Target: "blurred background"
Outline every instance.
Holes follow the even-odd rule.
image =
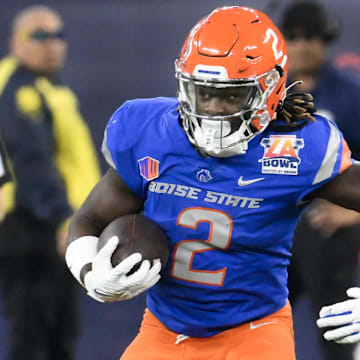
[[[176,96],[176,82],[174,76],[174,61],[180,50],[186,35],[193,24],[217,6],[238,5],[255,7],[267,13],[277,23],[283,7],[290,3],[290,0],[246,0],[236,2],[213,0],[154,0],[150,1],[146,0],[42,0],[40,4],[49,5],[60,13],[65,22],[69,45],[69,56],[64,72],[65,81],[79,97],[83,114],[90,127],[97,149],[100,150],[104,127],[110,115],[125,100],[137,97]],[[77,359],[117,359],[136,333],[141,319],[144,306],[144,297],[139,297],[129,302],[101,305],[82,294],[82,330],[77,350]],[[340,17],[342,32],[340,39],[330,49],[330,55],[336,65],[351,73],[360,80],[360,54],[359,25],[360,4],[359,0],[326,0],[325,5]],[[315,326],[309,313],[307,299],[303,298],[294,310],[298,360],[311,360],[320,358],[318,345],[315,339]],[[39,3],[27,0],[1,0],[0,5],[0,57],[6,55],[9,31],[11,20],[18,11],[25,6]],[[6,360],[7,338],[7,326],[0,294],[0,360]],[[107,168],[99,152],[103,172]]]

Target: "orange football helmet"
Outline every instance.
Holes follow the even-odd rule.
[[[287,51],[284,38],[272,21],[262,12],[251,8],[234,6],[218,8],[197,23],[192,29],[186,39],[179,58],[175,62],[176,77],[178,81],[178,96],[180,103],[180,112],[184,129],[191,143],[209,155],[219,157],[226,157],[246,153],[248,146],[248,142],[267,127],[271,120],[276,119],[276,112],[279,102],[286,96],[287,60]]]

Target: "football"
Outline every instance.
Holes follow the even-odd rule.
[[[98,244],[98,252],[112,236],[119,236],[119,244],[112,256],[111,261],[113,266],[115,266],[128,256],[136,252],[140,252],[143,256],[143,260],[147,259],[151,261],[160,258],[163,270],[167,262],[169,254],[168,241],[166,236],[162,229],[154,222],[145,216],[138,214],[128,214],[115,219],[104,229],[100,236]],[[130,270],[129,275],[138,269],[140,263]]]

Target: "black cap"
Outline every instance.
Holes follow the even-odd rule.
[[[328,43],[334,41],[339,36],[340,30],[340,26],[339,19],[326,10],[323,5],[315,1],[296,1],[284,10],[280,27],[286,39],[292,39],[298,32],[308,37],[312,37],[316,36],[321,38]]]

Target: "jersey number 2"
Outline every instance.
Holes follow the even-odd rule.
[[[196,229],[201,222],[209,223],[210,228],[207,240],[188,239],[179,242],[176,246],[174,253],[174,263],[171,271],[171,275],[176,278],[190,282],[209,285],[219,286],[223,286],[225,275],[227,270],[226,266],[217,270],[208,270],[192,269],[194,256],[198,253],[219,249],[223,250],[229,247],[231,240],[233,226],[233,222],[230,216],[224,212],[217,210],[206,208],[187,208],[180,213],[177,220],[177,225],[193,229]]]

